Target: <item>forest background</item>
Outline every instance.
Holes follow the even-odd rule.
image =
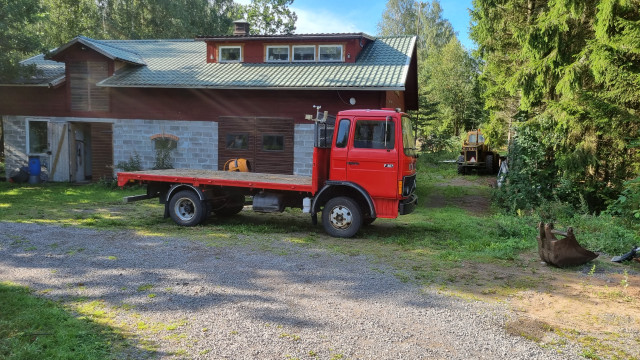
[[[640,117],[640,0],[473,0],[471,36],[479,48],[472,52],[462,46],[450,22],[443,17],[439,1],[389,0],[378,26],[378,36],[418,35],[420,110],[412,114],[424,154],[453,153],[460,147],[460,136],[469,129],[482,128],[492,146],[507,156],[510,171],[505,186],[495,193],[495,203],[508,213],[538,212],[553,219],[558,211],[604,214],[617,217],[633,226],[640,224]],[[254,0],[246,6],[227,0],[0,0],[0,81],[5,82],[31,73],[34,69],[20,66],[19,62],[35,54],[56,48],[79,35],[100,39],[192,38],[198,35],[231,35],[233,20],[244,18],[250,22],[252,34],[283,34],[295,32],[297,16],[290,8],[294,0]]]

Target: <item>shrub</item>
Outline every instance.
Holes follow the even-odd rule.
[[[140,171],[143,170],[142,168],[140,156],[137,152],[134,151],[134,154],[130,156],[128,161],[124,161],[119,162],[116,164],[116,168],[126,172],[136,171]]]

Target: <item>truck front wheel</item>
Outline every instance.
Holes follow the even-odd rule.
[[[185,226],[194,226],[200,223],[204,218],[206,209],[202,202],[199,198],[197,194],[192,191],[186,190],[182,190],[175,194],[171,199],[169,205],[169,210],[170,216],[178,225]]]
[[[348,238],[354,236],[359,230],[362,224],[362,213],[358,203],[347,197],[337,197],[328,201],[323,208],[322,217],[323,226],[326,232],[331,236],[335,237]]]

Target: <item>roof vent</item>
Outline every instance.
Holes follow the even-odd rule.
[[[235,26],[233,35],[236,36],[244,36],[249,35],[249,22],[243,19],[234,21]]]

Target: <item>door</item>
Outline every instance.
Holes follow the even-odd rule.
[[[353,136],[353,145],[349,150],[347,162],[347,178],[352,182],[363,185],[373,198],[397,198],[398,154],[395,148],[395,122],[391,119],[356,118]]]
[[[351,120],[347,118],[342,118],[338,120],[335,132],[335,144],[332,144],[332,147],[330,159],[331,164],[330,167],[330,180],[342,181],[347,180],[347,162],[349,149],[348,144],[351,125]]]
[[[242,158],[249,160],[253,172],[285,174],[293,174],[294,127],[293,119],[281,118],[251,117],[221,117],[219,122],[218,155],[218,166],[221,170],[225,168],[225,164],[231,159]]]

